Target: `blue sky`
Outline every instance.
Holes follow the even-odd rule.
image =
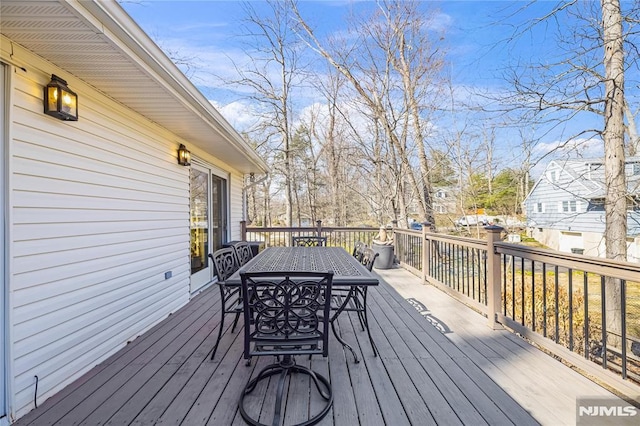
[[[527,21],[544,15],[558,2],[554,1],[540,1],[529,7],[529,1],[434,1],[424,2],[424,6],[438,11],[437,25],[445,31],[444,44],[448,50],[448,60],[454,87],[493,92],[505,90],[505,82],[499,77],[506,66],[514,62],[554,56],[554,30],[545,25],[538,25],[529,30],[521,31]],[[246,109],[241,100],[243,94],[222,88],[211,75],[228,75],[232,70],[232,61],[241,57],[238,33],[244,13],[240,1],[147,1],[143,0],[120,3],[134,20],[165,50],[176,52],[190,60],[197,67],[186,71],[194,83],[221,111],[234,126],[240,130],[249,123],[243,113]],[[300,10],[322,32],[327,34],[345,29],[345,18],[352,9],[359,10],[376,6],[372,1],[301,1]],[[517,156],[509,141],[516,135],[505,131],[498,135],[501,152],[507,163]],[[581,126],[577,119],[569,128],[559,128],[544,137],[540,146],[555,144],[561,139],[574,131],[572,126]],[[260,1],[254,1],[250,4],[257,9],[263,6]],[[515,33],[519,33],[516,42],[507,42]]]
[[[548,9],[552,2],[531,8],[514,19],[505,20],[528,2],[491,1],[473,0],[461,1],[425,1],[429,8],[440,11],[441,23],[446,32],[445,43],[449,49],[455,78],[462,84],[492,81],[493,71],[508,52],[497,44],[512,34],[513,26]],[[178,48],[188,46],[203,53],[207,50],[225,51],[237,46],[236,30],[244,15],[241,2],[216,0],[196,1],[143,0],[131,2],[125,1],[121,4],[140,26],[157,41],[166,46]],[[326,0],[324,1],[301,1],[301,10],[323,33],[344,30],[344,19],[351,10],[374,7],[371,1],[346,1]],[[260,8],[260,1],[251,1],[254,7]],[[537,44],[532,42],[528,48],[534,48]]]

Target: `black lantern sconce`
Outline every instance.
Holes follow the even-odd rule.
[[[78,121],[78,105],[77,94],[70,90],[67,86],[67,82],[55,75],[51,75],[51,82],[44,87],[44,111],[45,113],[61,120],[70,121]]]
[[[183,144],[180,144],[178,151],[178,164],[182,165],[183,166],[189,166],[191,163],[191,153],[186,148]]]

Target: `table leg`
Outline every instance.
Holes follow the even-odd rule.
[[[332,331],[334,335],[340,344],[351,352],[354,358],[354,363],[359,363],[359,359],[353,347],[348,344],[340,335],[336,330],[335,323],[338,317],[344,310],[347,306],[350,300],[354,297],[354,293],[356,292],[356,287],[352,286],[344,299],[343,303],[335,312],[331,317],[330,320]]]

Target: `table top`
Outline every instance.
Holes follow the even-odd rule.
[[[378,285],[378,279],[343,248],[339,247],[268,247],[244,265],[241,269],[248,272],[285,271],[310,272],[325,272],[334,271],[333,286],[370,285]],[[224,282],[228,285],[241,285],[239,270]]]

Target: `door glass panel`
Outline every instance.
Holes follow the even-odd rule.
[[[193,274],[208,267],[208,246],[209,214],[208,210],[209,204],[208,196],[209,192],[208,183],[209,174],[192,167],[191,171],[190,194],[191,192],[190,207],[191,259],[191,273]]]
[[[214,251],[222,247],[222,245],[226,242],[227,228],[226,197],[226,180],[212,174],[212,206],[211,210],[212,218],[211,224],[212,228],[212,248]]]

